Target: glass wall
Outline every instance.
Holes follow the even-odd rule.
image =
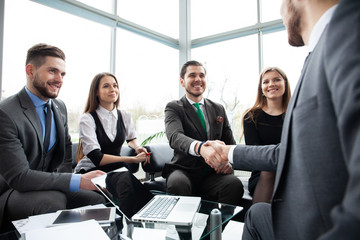
[[[117,9],[117,13],[120,17],[150,29],[169,36],[173,38],[179,38],[179,4],[178,0],[118,0]]]
[[[270,0],[272,1],[266,0],[262,0],[261,3],[261,22],[265,22],[281,19],[280,10],[280,8],[282,0]]]
[[[247,26],[256,24],[257,20],[257,1],[253,0],[249,1],[227,0],[217,1],[219,0],[193,0],[191,3],[191,38],[194,39],[207,36],[240,28]]]
[[[272,33],[263,35],[263,51],[264,67],[271,66],[275,66],[279,67],[286,73],[290,83],[291,90],[294,90],[300,74],[302,66],[307,54],[307,47],[297,48],[289,45],[287,39],[287,31],[282,31],[280,32]]]
[[[95,8],[109,13],[113,13],[114,9],[114,0],[100,0],[102,1],[96,0],[76,0],[90,6],[91,6]]]
[[[17,1],[6,1],[5,10],[4,48],[3,67],[3,92],[4,98],[18,92],[26,83],[25,66],[26,52],[33,45],[41,42],[57,46],[65,52],[66,56],[66,75],[64,79],[64,84],[58,97],[63,100],[67,106],[68,110],[70,130],[74,140],[76,140],[78,131],[78,120],[79,116],[83,110],[91,81],[96,73],[110,70],[110,28],[54,9],[26,0],[19,0]]]
[[[116,75],[118,76],[120,87],[120,108],[130,111],[133,115],[134,123],[137,129],[138,137],[141,141],[151,135],[164,130],[164,111],[166,104],[170,101],[178,98],[178,87],[179,83],[178,70],[178,50],[171,48],[159,43],[134,34],[124,30],[118,29],[117,34],[116,69]]]
[[[256,93],[258,70],[258,59],[257,36],[252,34],[251,36],[241,38],[227,41],[202,47],[193,49],[192,54],[193,59],[203,62],[207,70],[207,90],[205,96],[216,102],[221,103],[226,109],[229,120],[231,124],[236,141],[239,141],[242,133],[241,124],[241,118],[244,111],[252,102]]]
[[[19,91],[26,84],[25,71],[25,58],[27,49],[36,43],[43,42],[60,47],[67,55],[67,74],[59,96],[66,103],[68,108],[70,129],[74,140],[77,141],[78,119],[83,110],[92,78],[99,72],[110,71],[111,61],[115,61],[115,75],[119,78],[121,99],[120,107],[132,113],[140,141],[150,135],[164,129],[163,113],[166,103],[179,97],[179,50],[148,38],[146,34],[139,35],[120,28],[116,28],[116,34],[114,39],[111,27],[75,16],[76,10],[71,14],[27,0],[5,0],[4,50],[2,80],[2,97],[5,98]],[[260,37],[253,31],[249,34],[226,41],[220,41],[204,46],[191,49],[191,58],[203,62],[208,70],[208,89],[205,96],[224,105],[227,110],[233,129],[236,140],[239,141],[242,132],[241,117],[244,111],[254,103],[260,62],[265,66],[278,66],[287,73],[293,90],[299,77],[306,53],[306,48],[293,48],[288,45],[286,30],[277,32],[267,33]],[[258,29],[256,24],[280,19],[280,8],[281,0],[261,1],[261,22],[258,23],[257,1],[248,1],[226,0],[220,2],[213,0],[194,0],[190,2],[191,16],[191,39],[208,38],[219,33],[240,29],[253,28]],[[175,39],[179,39],[179,0],[117,0],[117,15],[121,18],[148,29],[154,33],[160,33]],[[98,1],[94,0],[73,1],[80,6],[88,5],[100,10],[91,14],[102,14],[101,18],[114,17],[108,21],[118,21],[115,17],[106,13],[112,13],[115,0]],[[111,53],[111,42],[116,38],[114,59]],[[59,5],[68,3],[59,1]]]

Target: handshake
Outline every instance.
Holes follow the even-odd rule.
[[[229,145],[225,145],[225,143],[221,141],[217,140],[213,141],[208,141],[201,145],[201,146],[198,153],[204,158],[206,163],[210,166],[219,174],[228,174],[232,173],[233,169],[232,170],[232,165],[228,160],[228,156],[230,149],[233,146]]]

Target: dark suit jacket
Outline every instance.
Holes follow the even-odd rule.
[[[222,105],[215,103],[208,99],[204,99],[204,103],[207,117],[210,127],[210,135],[208,140],[207,135],[203,128],[199,119],[193,107],[184,96],[184,97],[178,100],[168,103],[165,109],[165,122],[166,134],[170,145],[174,150],[174,156],[171,163],[165,165],[163,172],[163,176],[166,177],[175,169],[184,169],[194,176],[199,177],[211,173],[215,173],[215,171],[208,166],[202,157],[198,157],[188,154],[191,143],[196,140],[200,141],[213,140],[219,140],[223,141],[227,144],[235,144],[231,128],[224,108]]]
[[[263,170],[277,170],[272,205],[273,225],[276,239],[359,239],[360,235],[360,24],[360,0],[345,0],[340,2],[329,24],[323,33],[318,43],[305,64],[297,87],[289,104],[284,122],[281,143],[276,146],[251,147],[238,145],[234,152],[234,167],[241,168]]]
[[[5,205],[8,197],[13,189],[20,191],[53,190],[57,190],[65,192],[69,191],[69,187],[71,176],[71,151],[72,145],[70,136],[68,132],[67,117],[67,111],[64,103],[59,100],[53,99],[52,108],[56,124],[57,134],[57,146],[55,150],[54,156],[51,162],[45,164],[47,167],[43,170],[43,150],[42,133],[39,119],[34,106],[24,88],[18,93],[0,102],[0,121],[1,125],[0,138],[0,226],[2,221]],[[59,172],[69,172],[67,174]]]

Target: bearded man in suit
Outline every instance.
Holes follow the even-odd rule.
[[[228,144],[236,144],[233,136],[224,107],[221,105],[203,97],[203,94],[206,88],[206,71],[203,65],[196,61],[188,61],[183,66],[180,73],[180,84],[184,87],[186,92],[185,96],[180,99],[168,103],[165,109],[165,127],[170,146],[174,149],[174,156],[171,162],[165,165],[163,172],[163,177],[167,178],[167,192],[178,195],[190,196],[193,195],[200,196],[205,199],[236,205],[240,205],[240,201],[244,192],[242,183],[237,177],[233,175],[233,171],[230,165],[223,166],[216,171],[206,164],[202,155],[201,147],[204,142],[208,140],[220,140]]]
[[[310,53],[306,60],[298,83],[286,112],[280,144],[269,146],[226,146],[216,142],[208,143],[210,153],[205,157],[207,162],[215,168],[220,167],[230,161],[235,168],[276,171],[275,185],[271,204],[254,204],[247,213],[243,235],[243,239],[359,239],[360,231],[360,80],[360,0],[283,0],[281,12],[288,33],[289,43],[294,46],[308,45]],[[213,148],[217,152],[210,152]]]
[[[26,218],[32,215],[54,212],[61,209],[72,208],[93,204],[105,203],[104,197],[93,191],[97,189],[92,183],[90,179],[105,173],[99,171],[95,171],[84,175],[72,174],[72,145],[70,136],[68,131],[67,112],[65,104],[56,98],[63,83],[63,79],[66,73],[65,55],[61,49],[47,44],[36,44],[28,50],[25,69],[27,78],[26,86],[16,94],[0,102],[0,121],[2,125],[0,136],[0,226],[3,226],[2,221],[5,217],[5,223],[15,220]]]

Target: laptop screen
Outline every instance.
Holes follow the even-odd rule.
[[[121,168],[108,173],[99,177],[92,179],[92,181],[111,202],[119,207],[122,213],[129,219],[136,213],[141,209],[152,199],[154,195],[130,172],[125,169]]]

